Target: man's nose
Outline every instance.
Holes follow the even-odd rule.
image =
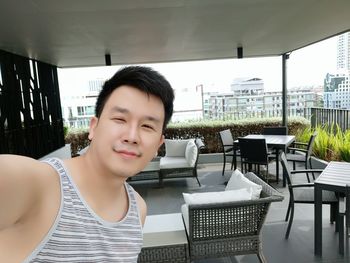
[[[128,128],[125,132],[124,139],[125,142],[132,143],[138,143],[140,140],[139,128],[138,125],[134,124],[130,124]]]

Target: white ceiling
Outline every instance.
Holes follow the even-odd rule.
[[[299,48],[349,30],[350,26],[350,0],[146,0],[38,0],[0,0],[0,49],[35,59],[62,67],[91,66],[105,65],[105,53],[111,54],[112,64],[124,64],[228,58],[237,57],[236,47],[243,46],[244,57],[279,55]]]

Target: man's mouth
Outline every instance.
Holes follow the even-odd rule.
[[[141,157],[142,154],[138,152],[134,151],[124,150],[114,150],[118,153],[127,158],[132,158]]]

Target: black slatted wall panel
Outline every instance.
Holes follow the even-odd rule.
[[[63,124],[57,74],[57,67],[38,61],[36,61],[0,50],[0,153],[7,153],[25,155],[35,158],[39,158],[63,146],[64,142]]]

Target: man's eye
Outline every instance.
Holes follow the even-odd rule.
[[[145,128],[154,130],[154,127],[150,125],[146,124],[144,124],[143,127],[145,127]]]
[[[126,121],[122,118],[113,118],[114,121],[119,122],[124,122]]]

